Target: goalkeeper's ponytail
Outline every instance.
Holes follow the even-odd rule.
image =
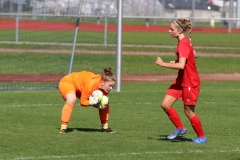
[[[112,73],[110,66],[109,68],[105,68],[103,71],[102,78],[103,81],[116,81],[116,77],[115,77],[114,73]]]

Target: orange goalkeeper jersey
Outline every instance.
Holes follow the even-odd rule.
[[[74,72],[70,74],[69,74],[62,78],[59,84],[59,89],[63,97],[65,98],[67,94],[73,91],[77,94],[76,95],[80,100],[80,104],[83,106],[89,106],[89,97],[93,91],[99,89],[99,88],[101,81],[101,75],[92,72],[86,71],[82,71],[80,72]],[[106,95],[108,93],[102,92]]]

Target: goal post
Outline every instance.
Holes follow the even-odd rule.
[[[79,6],[78,10],[79,10],[76,22],[75,35],[74,33],[73,47],[71,55],[70,66],[69,64],[69,69],[68,73],[70,74],[72,72],[72,68],[74,57],[76,44],[78,31],[79,27],[80,16],[82,7],[82,4],[83,0],[80,0],[79,3],[78,7]]]
[[[118,43],[120,34],[117,25],[119,20],[117,11],[118,4],[117,0],[31,0],[32,7],[27,7],[20,3],[16,4],[23,6],[17,8],[9,6],[4,8],[11,8],[11,12],[0,12],[0,31],[0,65],[1,69],[0,74],[0,90],[12,90],[27,89],[31,90],[40,89],[57,89],[59,81],[63,76],[71,72],[86,70],[102,73],[104,68],[111,67],[119,80],[121,80],[119,72],[120,71],[118,58],[120,57]],[[119,82],[115,90],[120,91]]]
[[[118,11],[117,14],[117,23],[118,21],[117,30],[117,59],[116,72],[117,80],[116,91],[121,91],[121,70],[122,66],[121,68],[122,62],[122,18],[123,12],[122,14],[123,8],[123,4],[122,0],[118,0],[117,11]]]

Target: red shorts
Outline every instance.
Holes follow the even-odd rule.
[[[196,105],[197,101],[200,91],[200,83],[198,86],[190,87],[183,87],[179,85],[174,82],[169,88],[166,93],[166,94],[176,98],[183,101],[184,105]]]

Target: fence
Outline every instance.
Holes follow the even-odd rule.
[[[102,0],[99,6],[98,19],[106,24],[95,24],[96,13],[92,11],[92,6],[96,5],[97,0],[72,0],[66,1],[69,7],[65,8],[63,4],[56,3],[54,7],[58,10],[51,10],[45,5],[41,4],[50,1],[35,1],[33,5],[24,2],[33,2],[33,1],[17,1],[11,0],[11,7],[4,6],[4,11],[9,11],[6,9],[11,8],[12,13],[1,13],[0,26],[0,66],[1,70],[0,75],[0,90],[23,89],[53,89],[57,88],[60,78],[69,73],[84,70],[89,70],[101,74],[104,68],[111,67],[114,71],[116,68],[116,12],[111,12],[106,9],[105,5],[113,2],[110,0]],[[17,2],[17,6],[14,6],[14,2]]]
[[[222,27],[227,28],[230,33],[232,28],[240,28],[240,0],[210,0],[162,0],[123,0],[123,23],[126,22],[131,25],[131,21],[128,19],[135,20],[140,20],[142,25],[145,23],[146,26],[153,25],[164,25],[164,23],[157,23],[161,21],[187,17],[191,18],[192,24],[193,26],[206,27]],[[39,18],[45,20],[49,16],[55,15],[56,16],[68,16],[70,17],[78,12],[78,9],[74,3],[71,3],[75,0],[4,0],[0,0],[0,17],[9,18],[16,18],[16,23],[19,18],[26,18],[34,20],[39,19]],[[90,15],[96,19],[96,23],[99,24],[101,17],[98,15],[114,15],[117,10],[117,0],[108,1],[100,0],[89,0],[93,2],[84,5],[82,11],[83,15]],[[105,17],[105,24],[107,20]]]
[[[193,25],[195,25],[194,21],[195,22],[209,22],[213,21],[216,22],[220,22],[224,25],[220,25],[220,27],[228,27],[230,32],[231,28],[240,28],[240,0],[123,0],[123,19],[144,19],[147,26],[150,19],[151,25],[156,25],[158,20],[165,20],[178,18],[189,17],[192,19]],[[45,20],[48,15],[69,16],[76,14],[78,11],[77,5],[73,4],[74,0],[0,0],[0,17],[13,17],[26,18],[34,20],[38,19],[40,17]],[[102,0],[90,0],[90,3],[84,4],[82,12],[85,15],[90,15],[96,18],[96,23],[99,23],[99,15],[111,15],[116,14],[117,8],[117,0],[106,1]],[[206,27],[213,27],[213,26],[207,25]]]
[[[0,55],[1,78],[0,89],[25,88],[32,89],[41,88],[56,88],[58,79],[70,70],[69,67],[70,52],[74,53],[73,48],[77,48],[82,51],[76,55],[74,60],[73,71],[90,69],[99,72],[103,69],[103,65],[107,64],[114,69],[120,70],[120,55],[115,53],[121,53],[121,37],[118,38],[116,43],[116,37],[120,35],[121,24],[136,24],[149,26],[152,25],[169,25],[169,21],[177,18],[190,17],[194,26],[209,27],[225,27],[230,33],[232,28],[238,28],[239,18],[239,6],[231,1],[228,6],[221,7],[217,7],[202,0],[202,5],[197,4],[197,0],[184,0],[187,4],[183,5],[175,4],[173,0],[123,0],[123,10],[122,14],[123,22],[117,26],[117,22],[119,23],[122,19],[116,16],[122,11],[118,11],[117,0],[0,0],[0,43],[1,49],[5,49]],[[81,22],[79,35],[74,34],[76,23]],[[31,86],[25,87],[23,83],[30,81],[30,76],[33,78]],[[53,75],[53,77],[38,78],[38,75],[44,76],[49,75]],[[82,2],[81,13],[79,17],[79,2]],[[117,72],[119,78],[121,70]],[[70,46],[74,43],[74,47]]]

